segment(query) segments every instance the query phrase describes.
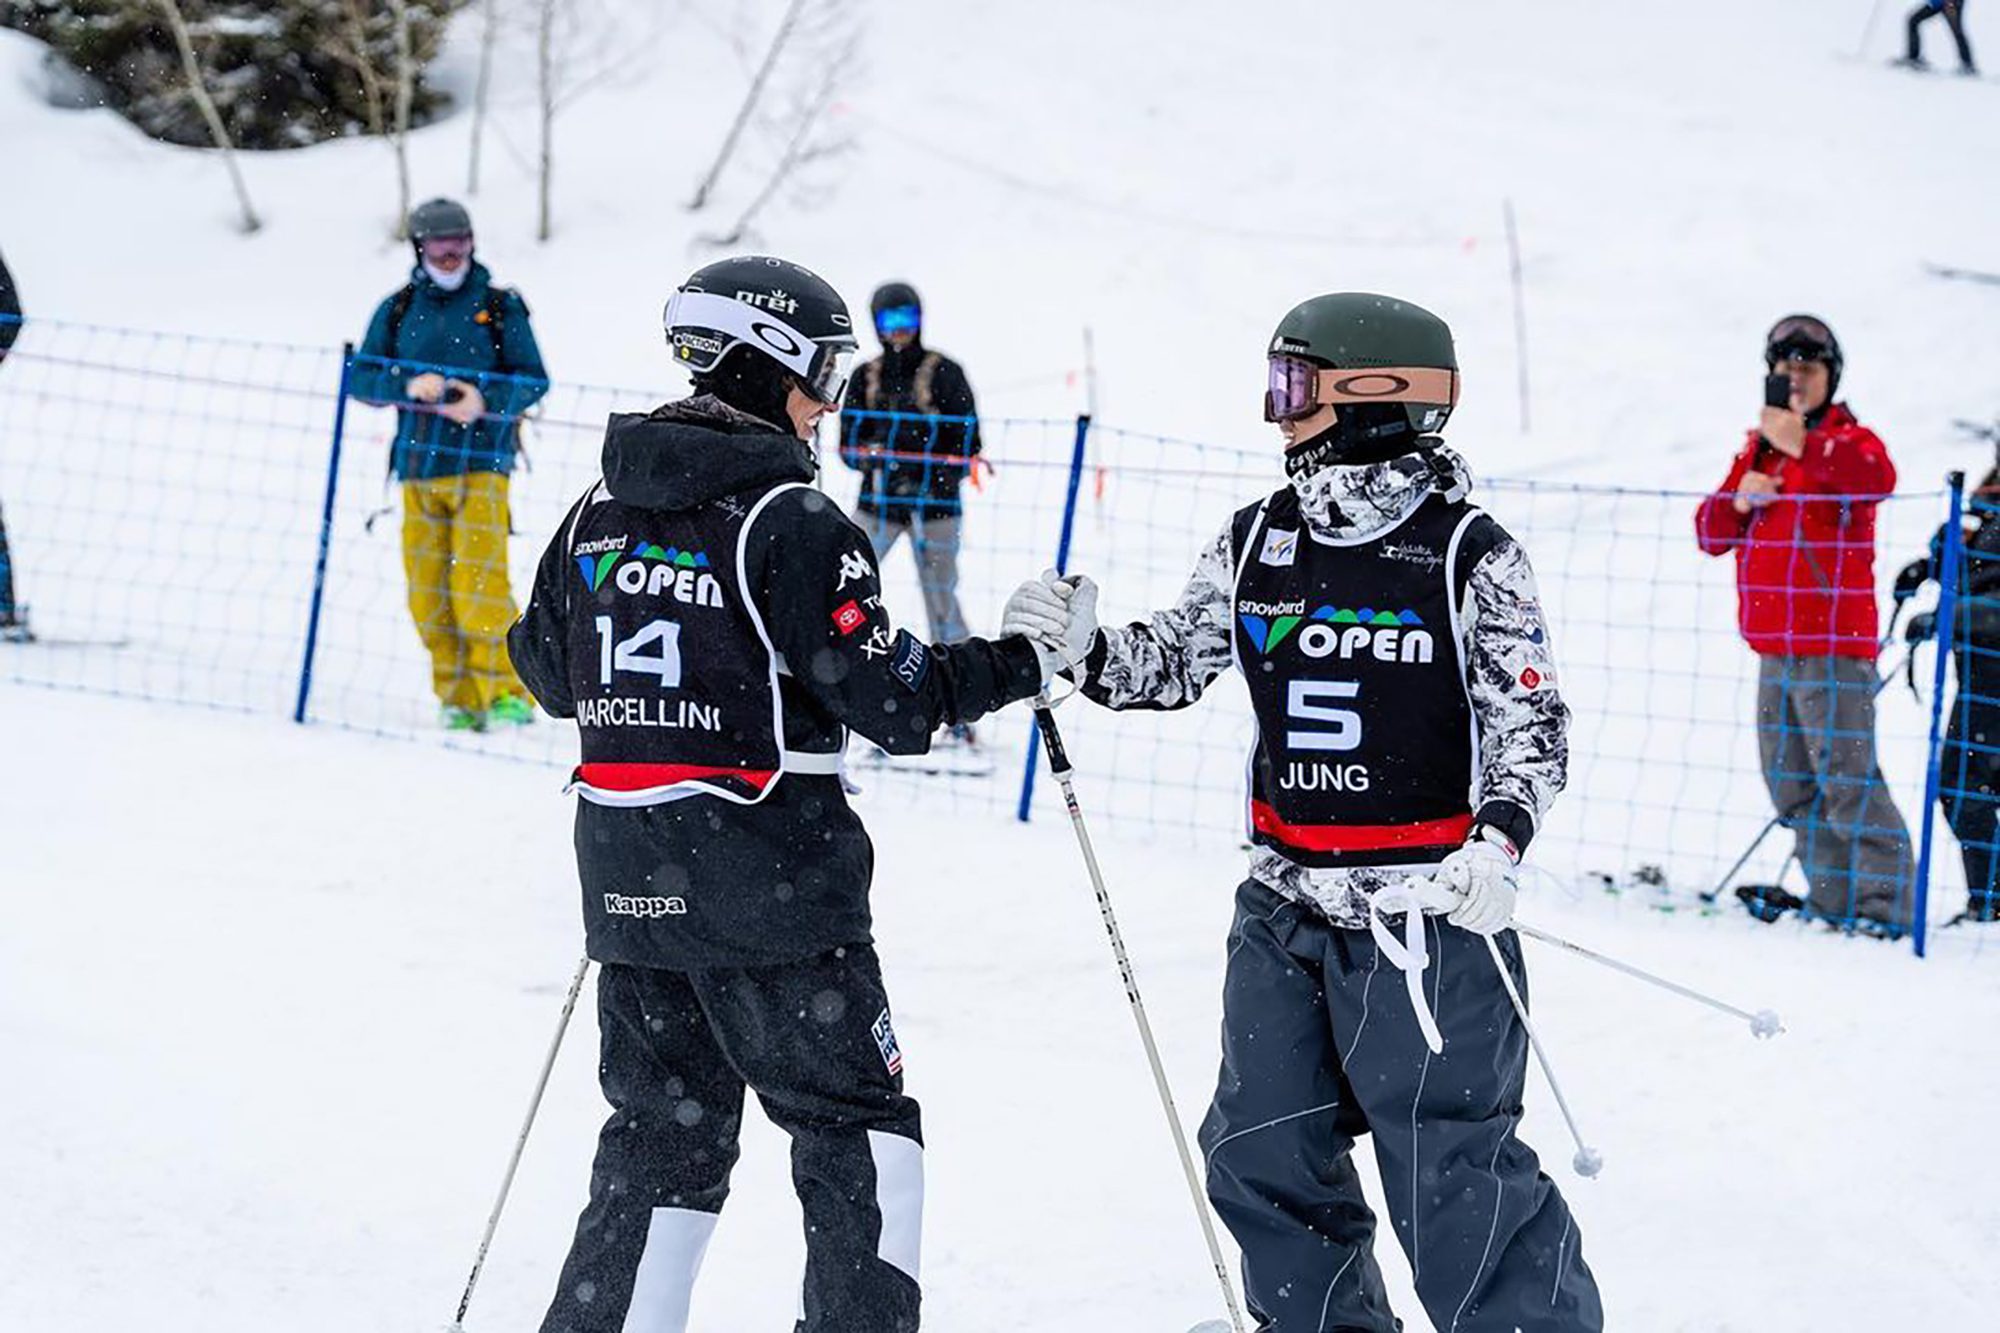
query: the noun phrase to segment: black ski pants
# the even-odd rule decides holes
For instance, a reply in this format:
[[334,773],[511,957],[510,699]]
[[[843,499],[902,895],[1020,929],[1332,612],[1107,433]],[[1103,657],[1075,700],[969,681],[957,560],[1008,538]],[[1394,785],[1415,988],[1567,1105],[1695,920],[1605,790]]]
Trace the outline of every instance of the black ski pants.
[[[1518,1136],[1528,1041],[1480,938],[1431,917],[1426,940],[1433,962],[1423,981],[1445,1042],[1442,1055],[1427,1050],[1401,975],[1365,930],[1345,930],[1252,880],[1239,887],[1225,980],[1222,1065],[1215,1099],[1200,1132],[1211,1199],[1242,1250],[1246,1297],[1263,1333],[1397,1333],[1372,1248],[1376,1219],[1364,1200],[1351,1154],[1359,1135],[1371,1134],[1396,1237],[1410,1261],[1420,1299],[1435,1327],[1463,1333],[1601,1333],[1604,1315],[1576,1226],[1560,1193]],[[1498,940],[1517,985],[1527,993],[1516,938],[1510,931]]]
[[918,1257],[922,1199],[922,1156],[918,1106],[902,1093],[901,1060],[873,947],[859,944],[796,963],[681,973],[606,963],[598,981],[602,1089],[613,1110],[602,1129],[585,1208],[541,1333],[683,1333],[695,1275],[725,1198],[736,1158],[745,1087],[756,1091],[768,1116],[791,1136],[794,1183],[804,1211],[807,1254],[800,1333],[909,1333],[919,1327]]
[[1975,644],[1961,645],[1954,655],[1958,682],[1940,760],[1939,800],[1945,817],[1960,844],[1968,891],[1968,913],[1979,919],[2000,919],[2000,885],[1995,884],[1996,836],[2000,836],[2000,647]]
[[1946,18],[1956,45],[1961,67],[1968,70],[1976,68],[1970,45],[1963,24],[1963,11],[1967,0],[1951,0],[1940,8],[1921,3],[1907,18],[1907,57],[1912,60],[1921,59],[1922,39],[1920,30],[1923,24],[1941,15]]

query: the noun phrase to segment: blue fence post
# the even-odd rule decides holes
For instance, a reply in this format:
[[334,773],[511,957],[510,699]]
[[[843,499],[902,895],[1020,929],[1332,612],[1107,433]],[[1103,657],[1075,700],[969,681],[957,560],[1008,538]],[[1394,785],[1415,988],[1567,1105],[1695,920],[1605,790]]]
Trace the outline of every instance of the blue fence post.
[[1943,733],[1942,724],[1947,664],[1952,655],[1955,635],[1956,605],[1963,550],[1963,472],[1953,472],[1948,476],[1949,500],[1938,578],[1940,591],[1937,613],[1937,650],[1933,684],[1927,773],[1920,849],[1912,911],[1912,936],[1915,956],[1926,957],[1929,878],[1933,856],[1936,817],[1941,790]]
[[[1089,431],[1092,419],[1088,412],[1077,416],[1065,501],[1058,542],[1055,564],[1058,573],[1066,573],[1073,540],[1074,525]],[[1017,817],[1020,822],[1029,822],[1039,756],[1040,735],[1037,727],[1031,723]]]
[[293,719],[298,724],[304,724],[309,703],[318,637],[321,620],[340,465],[344,436],[345,419],[355,348],[351,342],[343,345],[341,370],[329,459],[310,608]]

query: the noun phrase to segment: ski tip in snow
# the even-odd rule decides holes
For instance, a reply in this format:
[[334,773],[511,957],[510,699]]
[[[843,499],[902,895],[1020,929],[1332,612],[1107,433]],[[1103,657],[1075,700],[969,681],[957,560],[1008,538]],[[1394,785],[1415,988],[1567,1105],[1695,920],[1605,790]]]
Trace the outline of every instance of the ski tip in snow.
[[1752,1016],[1750,1025],[1753,1035],[1759,1039],[1768,1039],[1780,1034],[1785,1030],[1777,1012],[1770,1009],[1761,1009]]

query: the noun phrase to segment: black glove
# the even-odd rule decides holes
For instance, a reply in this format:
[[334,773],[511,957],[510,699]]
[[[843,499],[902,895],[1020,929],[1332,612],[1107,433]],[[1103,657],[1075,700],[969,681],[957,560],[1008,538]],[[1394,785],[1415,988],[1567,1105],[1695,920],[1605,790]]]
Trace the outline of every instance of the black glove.
[[1904,638],[1907,643],[1914,645],[1931,640],[1936,635],[1936,614],[1930,610],[1914,615],[1905,626]]
[[1893,600],[1898,603],[1904,602],[1913,597],[1932,576],[1930,562],[1927,557],[1921,557],[1907,564],[1898,574],[1893,586]]

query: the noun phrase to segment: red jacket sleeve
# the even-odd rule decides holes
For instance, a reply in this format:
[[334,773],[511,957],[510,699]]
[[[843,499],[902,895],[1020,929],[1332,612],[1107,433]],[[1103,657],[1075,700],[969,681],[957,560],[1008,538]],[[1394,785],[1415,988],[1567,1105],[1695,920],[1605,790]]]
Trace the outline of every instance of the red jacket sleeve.
[[1734,496],[1745,473],[1750,469],[1758,443],[1755,433],[1735,459],[1722,485],[1702,501],[1695,515],[1696,536],[1700,549],[1708,555],[1722,555],[1733,551],[1742,541],[1747,531],[1750,516],[1737,513],[1734,504]]
[[1828,432],[1824,439],[1809,442],[1796,470],[1805,482],[1805,488],[1815,493],[1833,495],[1888,495],[1894,491],[1897,475],[1884,444],[1873,431],[1863,426],[1855,425]]

